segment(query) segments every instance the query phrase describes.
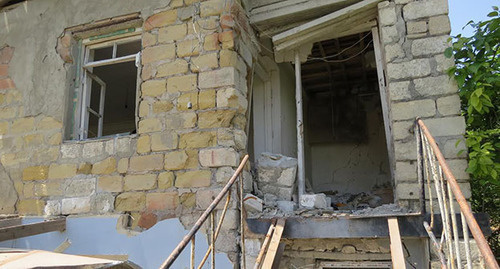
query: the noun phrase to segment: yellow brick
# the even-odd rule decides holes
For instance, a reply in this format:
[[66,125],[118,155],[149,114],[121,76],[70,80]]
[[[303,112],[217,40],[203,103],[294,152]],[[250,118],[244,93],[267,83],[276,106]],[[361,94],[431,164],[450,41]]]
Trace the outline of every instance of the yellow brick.
[[185,169],[188,162],[188,156],[185,151],[177,151],[173,152],[167,153],[165,155],[165,169],[168,170],[178,170]]
[[2,122],[0,122],[0,134],[6,134],[8,130],[9,124],[8,122],[4,121]]
[[204,54],[192,59],[191,62],[191,71],[195,72],[204,71],[216,68],[219,66],[217,53],[210,53],[208,54]]
[[149,104],[146,100],[142,100],[140,101],[139,102],[139,117],[147,117],[149,114]]
[[47,140],[47,142],[51,145],[57,145],[61,144],[62,140],[62,134],[60,133],[55,133],[57,134],[50,135]]
[[143,81],[145,81],[151,79],[154,75],[156,71],[156,67],[153,68],[153,64],[144,64],[141,71],[141,77]]
[[26,182],[28,183],[24,183],[23,188],[23,192],[24,198],[30,198],[34,197],[34,186],[35,184],[31,182]]
[[216,133],[214,132],[193,132],[189,133],[181,134],[179,144],[179,148],[194,148],[211,147],[216,146]]
[[211,178],[212,174],[210,170],[197,170],[199,171],[178,172],[176,176],[175,185],[176,187],[181,188],[203,187],[207,187],[210,186]]
[[155,97],[161,95],[165,92],[166,89],[165,84],[165,80],[150,80],[143,83],[142,82],[141,88],[142,96],[150,96]]
[[183,0],[172,0],[170,3],[170,7],[180,7],[184,5]]
[[183,74],[187,72],[188,70],[188,63],[183,59],[177,59],[175,61],[163,64],[159,66],[158,65],[156,77],[163,77],[178,74]]
[[34,119],[33,117],[30,117],[26,118],[21,118],[14,121],[11,127],[11,132],[14,133],[25,133],[30,132],[33,130],[34,126]]
[[174,173],[172,172],[163,172],[158,175],[158,189],[165,190],[163,189],[167,189],[173,187],[174,179]]
[[64,194],[62,189],[63,181],[61,180],[51,180],[50,182],[37,184],[35,186],[35,193],[34,191],[35,196],[44,197],[55,196],[59,196]]
[[143,48],[155,45],[157,44],[157,35],[149,32],[144,32],[142,36],[142,46]]
[[[139,211],[144,209],[145,207],[145,197],[146,199],[145,193],[139,192],[126,192],[128,193],[123,193],[117,196],[115,202],[115,210],[118,211]],[[136,219],[139,220],[138,216]]]
[[62,127],[62,123],[59,121],[51,117],[46,117],[42,119],[41,119],[39,123],[37,128],[41,130],[54,129],[61,129]]
[[238,58],[237,54],[235,51],[226,49],[220,51],[220,66],[223,67],[235,67],[237,66]]
[[170,77],[167,81],[167,92],[169,93],[173,93],[187,91],[191,91],[196,90],[197,82],[197,75],[183,75],[185,76]]
[[88,163],[84,163],[80,164],[77,170],[77,174],[90,174],[92,169],[92,164]]
[[42,144],[43,144],[43,135],[39,134],[31,134],[23,137],[24,141],[24,144],[27,146],[38,146]]
[[156,28],[164,26],[173,24],[177,19],[177,11],[178,10],[174,9],[173,10],[169,10],[158,13],[151,16],[145,21],[144,26],[144,30],[148,31],[154,28]]
[[153,111],[154,113],[158,113],[167,112],[173,109],[174,105],[173,105],[172,101],[168,100],[161,100],[159,101],[155,101],[153,104]]
[[180,57],[185,57],[198,55],[200,51],[203,44],[200,44],[200,41],[197,39],[193,39],[191,40],[187,40],[179,42],[178,41],[177,52],[177,56]]
[[186,152],[188,156],[188,161],[186,165],[186,169],[190,169],[197,168],[199,167],[198,155],[199,157],[198,150],[194,149],[186,149]]
[[171,59],[175,59],[175,44],[164,44],[166,45],[161,45],[149,47],[147,47],[142,51],[142,55],[141,59],[143,64]]
[[139,124],[138,133],[140,134],[152,132],[156,132],[161,130],[162,128],[162,126],[160,120],[156,118],[151,118],[147,119],[144,119],[140,121],[139,120]]
[[47,166],[31,166],[33,167],[28,167],[23,170],[23,180],[42,180],[47,179],[49,167]]
[[188,192],[181,194],[181,196],[179,198],[181,205],[185,208],[194,208],[196,204],[196,197],[195,193],[189,193]]
[[156,175],[154,174],[146,174],[142,175],[126,175],[124,179],[124,182],[123,187],[124,191],[137,190],[148,190],[152,189],[156,187]]
[[222,48],[225,49],[233,49],[234,47],[234,35],[233,31],[224,31],[226,32],[219,33],[219,40],[222,44]]
[[98,189],[101,190],[109,192],[119,192],[123,191],[123,178],[120,176],[100,176],[98,180]]
[[17,205],[17,209],[19,214],[22,215],[43,215],[44,211],[45,203],[45,201],[41,200],[37,200],[32,199],[28,200],[20,200]]
[[187,25],[185,24],[181,24],[179,25],[175,25],[166,27],[159,29],[158,38],[158,42],[161,43],[166,43],[170,42],[184,39],[187,33]]
[[155,155],[134,156],[130,158],[129,167],[129,171],[136,172],[140,172],[156,170],[162,170],[163,168],[163,155],[161,154],[153,154]]
[[178,144],[178,138],[177,133],[173,132],[161,132],[159,133],[154,133],[151,137],[151,150],[154,151],[162,151],[176,149]]
[[[189,93],[185,93],[178,97],[177,104],[177,109],[178,111],[197,110],[198,108],[198,93],[196,92],[193,92]],[[189,102],[191,105],[191,107],[189,107]]]
[[16,113],[17,109],[14,107],[5,107],[0,109],[0,119],[10,119],[16,117]]
[[48,179],[59,179],[70,178],[75,176],[77,171],[77,167],[76,164],[51,164],[49,168],[48,177]]
[[214,34],[206,35],[204,41],[204,46],[203,46],[205,51],[211,51],[220,49],[219,42],[219,34],[217,33]]
[[128,169],[128,165],[129,161],[128,158],[123,158],[118,161],[117,169],[118,173],[122,173],[120,174],[126,173]]
[[215,101],[216,91],[214,90],[207,90],[199,92],[198,101],[198,105],[199,109],[207,109],[214,108],[216,103]]
[[139,137],[137,141],[137,153],[145,153],[150,152],[150,137],[147,135],[143,135]]
[[198,124],[200,128],[208,128],[225,127],[229,127],[231,124],[231,122],[234,117],[236,113],[235,111],[231,110],[216,110],[218,111],[213,111],[201,112],[198,114],[199,118],[199,124]]
[[106,159],[105,159],[102,161],[95,163],[92,167],[92,174],[110,174],[116,171],[116,160],[114,157],[110,157]]

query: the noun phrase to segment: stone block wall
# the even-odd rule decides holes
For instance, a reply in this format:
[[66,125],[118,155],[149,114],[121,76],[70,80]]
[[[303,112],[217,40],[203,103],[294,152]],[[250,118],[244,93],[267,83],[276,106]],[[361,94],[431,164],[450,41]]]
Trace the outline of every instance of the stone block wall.
[[470,187],[467,182],[468,176],[465,170],[467,166],[466,154],[458,155],[459,150],[466,149],[463,141],[455,148],[456,140],[461,140],[465,131],[465,120],[460,114],[460,102],[457,85],[446,73],[447,69],[453,65],[453,60],[444,57],[444,50],[450,45],[448,41],[450,30],[450,23],[448,17],[448,0],[425,0],[419,1],[405,0],[383,1],[378,6],[379,16],[379,27],[385,62],[387,91],[390,107],[392,138],[394,147],[395,189],[395,198],[400,205],[416,211],[420,211],[419,198],[422,187],[418,185],[416,168],[417,150],[413,127],[416,116],[422,118],[434,136],[467,197],[470,197]]
[[[173,0],[149,17],[144,18],[142,38],[142,71],[140,75],[142,82],[139,93],[137,134],[121,137],[113,137],[82,141],[63,141],[63,122],[52,115],[25,116],[23,112],[23,91],[16,88],[14,81],[7,76],[9,61],[14,50],[10,47],[2,48],[0,55],[0,102],[1,162],[14,186],[8,207],[2,208],[2,212],[26,215],[95,215],[123,213],[127,216],[122,222],[131,229],[149,229],[159,220],[178,217],[188,229],[219,192],[230,177],[246,151],[247,137],[245,133],[249,74],[257,51],[252,42],[254,33],[248,23],[246,14],[238,1],[212,0],[205,1]],[[232,259],[236,259],[238,218],[236,203],[233,202],[226,217],[225,229],[222,229],[217,249],[232,254]],[[250,179],[250,173],[244,172],[245,179]],[[70,90],[61,87],[61,92]]]

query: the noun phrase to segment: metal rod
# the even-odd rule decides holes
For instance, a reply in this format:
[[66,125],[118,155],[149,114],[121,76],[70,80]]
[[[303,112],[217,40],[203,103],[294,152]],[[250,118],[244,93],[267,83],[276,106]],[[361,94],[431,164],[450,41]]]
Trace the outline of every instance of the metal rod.
[[[230,201],[231,197],[231,190],[229,190],[224,208],[221,214],[220,220],[219,220],[217,228],[215,234],[215,241],[217,240],[225,215],[229,206]],[[211,248],[209,248],[206,252],[204,257],[197,268],[197,269],[201,269],[208,258],[211,252]]]
[[445,184],[441,166],[438,166],[440,187],[441,192],[443,199],[444,214],[444,218],[445,222],[444,221],[443,229],[445,229],[445,237],[449,255],[449,260],[452,269],[456,268],[455,264],[455,260],[453,248],[452,237],[451,226],[451,222],[449,212],[449,207],[448,209],[449,203],[447,197]]
[[276,223],[276,220],[273,220],[270,226],[266,235],[263,243],[255,262],[254,269],[259,269],[262,259],[269,243],[272,235],[274,231]]
[[246,256],[245,237],[245,220],[244,213],[245,215],[244,206],[243,192],[244,190],[244,184],[242,175],[240,173],[239,180],[239,187],[240,217],[240,230],[241,242],[242,262],[242,269],[246,269]]
[[303,128],[304,130],[303,121],[303,110],[302,103],[303,105],[302,90],[301,71],[301,67],[300,56],[299,51],[295,51],[295,67],[296,89],[296,109],[297,117],[296,121],[297,125],[297,147],[298,169],[298,188],[299,202],[301,197],[305,192],[305,174],[304,147]]
[[469,231],[468,229],[467,222],[466,222],[464,214],[461,211],[461,220],[463,233],[464,245],[466,255],[467,265],[467,269],[472,269],[472,259],[470,251]]
[[424,227],[428,234],[430,239],[431,239],[432,244],[436,251],[438,255],[439,259],[441,263],[441,268],[443,269],[447,269],[446,260],[443,253],[442,252],[440,245],[437,240],[433,232],[432,233],[432,229],[426,221],[423,222]]
[[214,269],[215,269],[215,215],[215,211],[212,211],[210,216],[211,228],[211,251],[212,253],[211,258],[212,256],[211,263],[211,268]]
[[191,256],[190,269],[194,269],[195,265],[195,237],[192,237],[191,242]]
[[425,176],[426,178],[429,195],[429,204],[431,216],[430,225],[431,229],[432,228],[434,224],[434,209],[432,193],[431,179],[430,178],[429,171],[430,167],[429,166],[428,151],[427,147],[428,145],[427,143],[423,143],[426,141],[423,132],[419,132],[421,138],[420,141],[422,144],[422,151],[423,149]]
[[417,175],[418,183],[421,188],[419,196],[420,208],[421,212],[425,212],[426,211],[425,204],[425,185],[423,181],[423,170],[422,172],[423,166],[422,161],[423,151],[423,147],[421,141],[421,140],[420,130],[417,125],[415,125],[414,131],[416,139],[417,149]]
[[457,224],[457,221],[455,213],[455,209],[453,203],[453,195],[450,187],[448,183],[447,185],[448,197],[449,197],[450,205],[450,211],[452,224],[453,236],[454,240],[453,240],[455,248],[456,259],[457,263],[457,268],[461,269],[462,268],[462,264],[459,246],[459,236]]
[[197,221],[192,228],[188,233],[164,262],[159,268],[169,268],[177,258],[190,240],[200,228],[203,223],[205,222],[209,215],[219,203],[223,197],[229,190],[236,180],[236,179],[243,169],[245,165],[248,160],[249,156],[246,154],[235,172],[231,178],[214,200],[204,212]]
[[447,180],[460,207],[461,211],[464,215],[470,230],[485,261],[485,262],[490,269],[500,269],[500,267],[496,261],[494,255],[489,246],[487,241],[474,217],[473,213],[464,196],[457,182],[434,139],[421,119],[417,121],[421,127],[435,153],[438,160],[442,167]]

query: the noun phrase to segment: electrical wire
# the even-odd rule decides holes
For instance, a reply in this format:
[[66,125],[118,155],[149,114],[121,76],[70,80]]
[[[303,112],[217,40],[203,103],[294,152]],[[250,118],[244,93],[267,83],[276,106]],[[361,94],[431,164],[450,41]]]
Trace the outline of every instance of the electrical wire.
[[320,58],[311,57],[307,59],[327,59],[334,58],[341,55],[341,54],[350,49],[354,47],[362,41],[371,34],[369,33],[371,32],[367,32],[367,34],[361,38],[356,42],[352,45],[344,49],[336,54],[327,56]]
[[326,56],[325,58],[313,57],[308,58],[308,60],[316,60],[325,62],[330,63],[336,63],[345,62],[350,60],[358,56],[368,49],[373,41],[372,39],[363,49],[354,55],[350,56],[349,58],[338,60],[326,60]]

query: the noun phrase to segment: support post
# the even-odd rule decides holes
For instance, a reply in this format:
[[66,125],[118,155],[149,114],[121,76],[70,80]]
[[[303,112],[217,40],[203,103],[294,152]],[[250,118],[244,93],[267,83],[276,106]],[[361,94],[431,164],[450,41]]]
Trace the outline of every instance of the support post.
[[300,56],[299,51],[295,51],[295,67],[296,89],[296,106],[297,114],[296,112],[297,120],[297,148],[298,170],[298,184],[299,206],[300,204],[300,198],[305,192],[305,170],[304,155],[303,120],[303,105],[302,90],[301,71],[301,67]]

